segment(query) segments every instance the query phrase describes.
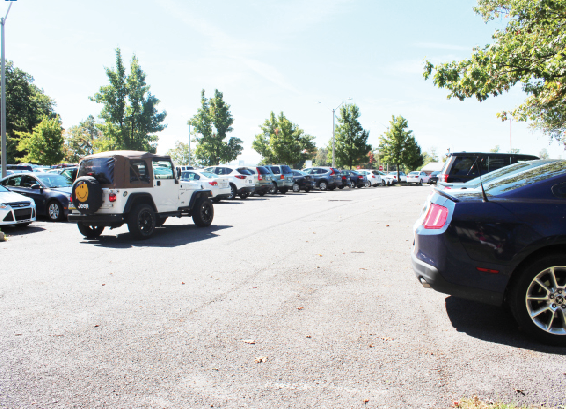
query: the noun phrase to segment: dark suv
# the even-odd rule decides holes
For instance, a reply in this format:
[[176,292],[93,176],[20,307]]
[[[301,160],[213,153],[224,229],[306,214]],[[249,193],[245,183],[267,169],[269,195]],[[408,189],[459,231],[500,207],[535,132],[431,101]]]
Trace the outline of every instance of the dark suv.
[[315,186],[323,190],[333,190],[337,187],[343,186],[342,176],[339,170],[334,168],[328,167],[314,167],[305,169],[302,171],[314,177]]
[[446,160],[445,164],[438,177],[438,182],[443,183],[464,183],[480,176],[481,169],[481,176],[510,164],[540,159],[536,156],[520,154],[502,153],[463,152],[450,153]]

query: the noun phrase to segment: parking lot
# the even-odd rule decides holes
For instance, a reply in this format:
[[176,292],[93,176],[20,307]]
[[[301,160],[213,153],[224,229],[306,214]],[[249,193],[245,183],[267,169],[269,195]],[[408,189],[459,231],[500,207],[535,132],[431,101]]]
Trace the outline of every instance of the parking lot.
[[212,408],[449,408],[456,399],[478,395],[481,399],[556,407],[566,404],[566,350],[534,343],[520,332],[507,310],[462,300],[422,288],[411,269],[412,227],[431,188],[426,186],[396,186],[263,196],[214,204],[215,216],[211,228],[197,228],[189,218],[171,219],[148,241],[132,241],[126,226],[104,232],[98,240],[85,240],[74,224],[39,221],[26,228],[4,228],[9,240],[0,244],[1,265],[0,276],[0,407],[13,408]]

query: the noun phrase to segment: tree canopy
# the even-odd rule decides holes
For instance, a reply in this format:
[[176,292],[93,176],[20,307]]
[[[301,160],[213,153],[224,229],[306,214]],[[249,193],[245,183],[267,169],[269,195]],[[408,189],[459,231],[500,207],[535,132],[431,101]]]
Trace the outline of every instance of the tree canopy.
[[243,149],[241,139],[232,137],[227,141],[225,141],[228,132],[232,132],[233,117],[230,111],[230,106],[223,100],[223,93],[216,89],[214,97],[209,100],[205,96],[204,88],[201,92],[201,106],[198,110],[196,115],[187,122],[194,127],[195,134],[200,135],[196,137],[197,146],[195,152],[196,159],[205,166],[216,165],[233,161],[239,156]]
[[87,119],[79,124],[71,127],[64,133],[66,149],[66,160],[74,163],[79,162],[80,158],[92,154],[96,151],[103,149],[98,149],[102,136],[102,132],[97,127],[97,125],[93,116],[89,115]]
[[[372,148],[367,142],[369,135],[369,131],[364,130],[358,119],[361,115],[357,104],[345,104],[340,109],[340,116],[338,119],[338,124],[335,131],[335,159],[337,167],[348,167],[351,169],[354,164],[365,162],[368,155]],[[329,148],[329,159],[332,160],[332,153]],[[333,143],[331,140],[329,146]]]
[[401,116],[396,117],[392,115],[392,119],[390,125],[384,135],[380,137],[380,155],[383,162],[395,164],[398,171],[400,165],[405,166],[406,170],[409,171],[419,168],[423,163],[423,157],[420,147],[412,134],[413,130],[408,130],[408,121]]
[[314,141],[314,136],[305,134],[303,130],[286,118],[282,111],[277,118],[272,111],[269,118],[260,126],[262,133],[256,135],[251,147],[263,157],[262,163],[277,163],[293,165],[299,165],[314,157],[317,153]]
[[189,150],[189,144],[179,141],[175,141],[175,148],[167,150],[167,155],[171,157],[174,163],[178,165],[187,165],[190,163],[191,166],[197,167],[202,165],[195,160],[195,154],[194,150]]
[[520,84],[527,95],[524,103],[509,112],[502,112],[498,114],[504,120],[511,116],[518,121],[531,121],[533,127],[542,131],[552,138],[566,143],[566,83],[566,0],[478,0],[478,6],[474,9],[486,22],[502,18],[508,23],[502,30],[497,29],[493,35],[493,43],[482,47],[475,47],[471,57],[465,60],[448,62],[435,66],[429,61],[425,62],[424,77],[428,80],[432,75],[435,86],[449,89],[448,98],[457,97],[460,101],[473,96],[482,102],[491,96],[496,96],[508,91],[516,84]]
[[63,131],[58,117],[52,118],[44,116],[42,121],[35,127],[32,133],[22,132],[16,132],[20,138],[17,149],[27,154],[22,158],[18,158],[19,161],[24,162],[40,163],[47,165],[57,164],[65,157]]
[[156,133],[162,131],[167,126],[163,123],[167,115],[165,111],[159,113],[156,108],[159,103],[158,99],[149,92],[150,86],[146,84],[145,75],[135,55],[132,58],[130,66],[130,74],[126,76],[126,69],[123,63],[120,49],[116,48],[116,67],[105,69],[110,84],[103,87],[90,99],[104,105],[99,117],[105,122],[99,126],[103,133],[101,141],[101,150],[122,149],[155,152],[158,139]]
[[8,61],[6,65],[6,111],[7,159],[8,163],[13,163],[27,154],[18,148],[19,144],[19,138],[17,133],[32,133],[37,125],[43,121],[45,117],[52,118],[56,118],[57,115],[54,110],[56,103],[34,84],[34,78],[29,74],[14,66],[13,61]]

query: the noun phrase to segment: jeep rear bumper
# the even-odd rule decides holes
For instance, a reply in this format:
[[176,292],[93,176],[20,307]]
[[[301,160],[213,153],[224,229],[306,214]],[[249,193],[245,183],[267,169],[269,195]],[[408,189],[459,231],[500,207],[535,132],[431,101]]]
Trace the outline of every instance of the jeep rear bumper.
[[120,225],[124,223],[124,219],[123,215],[113,214],[104,214],[88,215],[72,213],[68,215],[68,221],[73,222],[80,223],[97,226],[116,226]]

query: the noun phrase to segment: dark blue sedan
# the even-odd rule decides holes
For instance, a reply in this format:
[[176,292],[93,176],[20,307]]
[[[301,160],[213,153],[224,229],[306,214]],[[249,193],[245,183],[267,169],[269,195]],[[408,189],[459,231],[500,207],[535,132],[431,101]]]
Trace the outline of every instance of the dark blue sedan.
[[0,184],[12,191],[16,192],[33,199],[35,201],[37,214],[46,216],[50,221],[59,221],[66,220],[71,193],[71,182],[63,176],[52,173],[21,173],[8,176],[0,181]]
[[429,197],[415,226],[414,246],[412,253],[412,265],[418,279],[424,287],[459,297],[496,305],[507,304],[521,328],[540,340],[550,344],[566,346],[566,160],[543,160],[521,172],[513,172],[472,189],[434,190]]

